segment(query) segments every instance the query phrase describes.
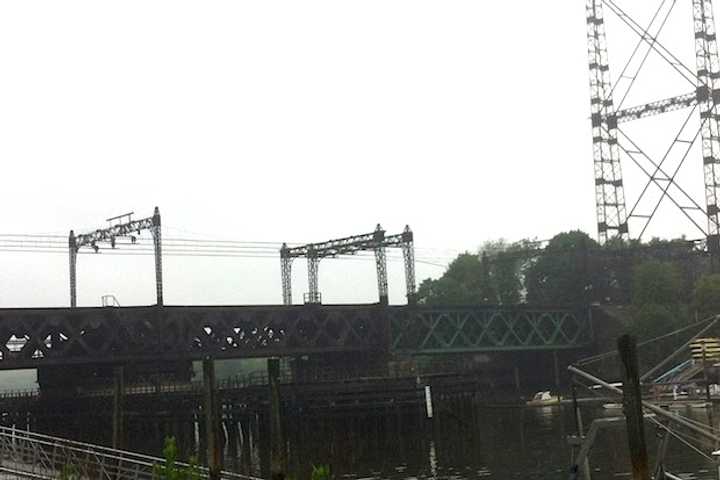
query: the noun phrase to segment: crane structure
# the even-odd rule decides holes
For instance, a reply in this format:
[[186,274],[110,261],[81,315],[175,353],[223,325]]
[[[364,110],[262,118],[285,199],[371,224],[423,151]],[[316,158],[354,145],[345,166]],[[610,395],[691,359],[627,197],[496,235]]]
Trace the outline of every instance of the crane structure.
[[341,238],[319,243],[313,243],[289,248],[285,242],[280,249],[283,304],[292,305],[292,290],[291,269],[293,259],[303,257],[307,259],[308,271],[308,291],[304,297],[305,303],[316,304],[322,303],[319,288],[319,263],[322,258],[330,258],[342,255],[351,255],[363,251],[373,251],[375,256],[379,297],[380,304],[388,304],[388,289],[386,248],[402,248],[403,255],[408,303],[414,303],[415,291],[415,268],[413,234],[407,225],[402,233],[388,236],[379,224],[373,232]]
[[[659,38],[676,6],[677,0],[658,0],[659,6],[647,24],[641,25],[615,0],[586,0],[586,20],[591,99],[591,118],[598,237],[601,243],[618,237],[623,240],[642,239],[662,204],[677,210],[707,242],[707,250],[712,253],[720,250],[720,213],[718,198],[720,194],[720,136],[718,104],[720,100],[720,67],[711,0],[692,0],[692,15],[694,30],[695,68],[688,67]],[[663,66],[679,75],[690,91],[649,103],[626,107],[624,103],[650,55],[661,58]],[[624,123],[679,110],[688,110],[674,136],[669,136],[667,148],[661,156],[651,156],[630,137]],[[637,37],[635,47],[613,85],[611,80],[603,9],[610,12]],[[692,151],[701,150],[704,184],[704,199],[688,185],[687,179],[699,178],[699,174],[682,175],[680,171]],[[621,164],[621,157],[638,167],[644,184],[636,197],[627,202]],[[662,134],[653,135],[653,142],[662,141]],[[621,99],[614,104],[614,97]],[[699,112],[699,128],[696,118]]]
[[103,244],[108,245],[112,248],[116,248],[116,239],[124,237],[130,237],[132,243],[135,243],[135,234],[139,235],[144,230],[149,230],[153,238],[155,266],[157,305],[162,306],[163,300],[161,218],[159,208],[155,206],[154,213],[151,217],[135,220],[131,219],[133,212],[107,219],[109,226],[103,229],[98,229],[89,233],[76,235],[73,230],[70,231],[68,242],[69,247],[70,287],[70,301],[71,307],[77,307],[77,288],[76,275],[77,255],[81,248],[90,248],[99,253]]

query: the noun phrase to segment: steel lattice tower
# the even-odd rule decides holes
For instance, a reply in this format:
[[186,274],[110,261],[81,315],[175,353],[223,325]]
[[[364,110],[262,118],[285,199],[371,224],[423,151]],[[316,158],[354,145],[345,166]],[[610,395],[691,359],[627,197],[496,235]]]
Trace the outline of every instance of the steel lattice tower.
[[[660,41],[659,37],[677,4],[679,0],[662,0],[647,26],[640,25],[614,0],[586,0],[586,17],[591,100],[591,118],[598,236],[601,243],[618,236],[623,239],[642,238],[666,198],[706,238],[708,249],[713,252],[718,250],[720,236],[718,199],[720,192],[720,134],[718,108],[720,101],[720,67],[711,0],[692,0],[696,69],[689,68]],[[693,88],[692,92],[628,108],[622,106],[650,54],[658,56]],[[691,109],[662,157],[652,159],[623,128],[622,123],[680,109]],[[629,83],[624,92],[611,82],[603,8],[612,13],[637,36],[637,44],[617,77]],[[681,184],[679,171],[699,139],[704,173],[704,203],[690,194],[692,190]],[[637,197],[627,209],[621,166],[621,155],[639,168],[646,180]],[[667,160],[673,152],[680,151],[678,164],[672,168]],[[649,190],[659,194],[659,198],[646,204]],[[696,109],[699,113],[700,121],[699,127],[694,122]],[[629,225],[630,220],[639,222],[637,231],[635,224]],[[613,95],[621,101],[614,104]]]
[[590,75],[591,105],[591,121],[592,127],[597,225],[600,242],[604,242],[613,234],[626,239],[628,230],[624,193],[617,141],[617,122],[613,106],[611,82],[602,9],[599,0],[587,0],[586,10],[587,20],[588,52]]

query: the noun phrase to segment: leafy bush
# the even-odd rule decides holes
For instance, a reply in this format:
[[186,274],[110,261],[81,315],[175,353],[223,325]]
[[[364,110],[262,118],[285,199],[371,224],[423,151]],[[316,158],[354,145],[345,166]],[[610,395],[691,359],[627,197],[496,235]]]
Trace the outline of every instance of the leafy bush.
[[157,480],[200,480],[200,473],[197,464],[197,458],[191,457],[188,466],[177,465],[178,450],[175,437],[166,437],[163,452],[165,459],[165,465],[154,465],[153,470],[153,478]]
[[329,465],[322,465],[318,466],[312,465],[311,480],[331,480],[331,474]]
[[77,469],[74,465],[70,464],[65,464],[60,472],[58,479],[61,480],[80,480],[80,475]]

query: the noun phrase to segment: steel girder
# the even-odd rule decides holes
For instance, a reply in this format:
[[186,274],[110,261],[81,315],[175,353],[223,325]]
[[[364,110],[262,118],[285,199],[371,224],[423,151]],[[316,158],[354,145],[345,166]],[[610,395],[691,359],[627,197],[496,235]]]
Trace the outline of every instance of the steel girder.
[[593,342],[593,332],[588,309],[553,309],[486,306],[488,307],[390,309],[392,351],[416,354],[525,350],[552,350],[583,347]]
[[361,351],[386,350],[389,343],[387,323],[383,308],[372,306],[282,306],[148,307],[33,309],[0,309],[0,369],[35,368],[47,365],[188,359],[284,356],[340,351]]
[[339,352],[405,352],[414,354],[579,348],[592,343],[593,334],[589,310],[575,309],[484,306],[459,308],[368,305],[320,306],[300,306],[129,307],[34,309],[0,309],[0,369],[36,368],[48,365],[184,360],[306,355]]

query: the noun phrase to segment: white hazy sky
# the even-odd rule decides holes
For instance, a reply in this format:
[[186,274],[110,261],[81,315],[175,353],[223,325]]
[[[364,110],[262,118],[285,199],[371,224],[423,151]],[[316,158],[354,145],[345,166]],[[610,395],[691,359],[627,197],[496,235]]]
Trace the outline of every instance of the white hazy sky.
[[[595,224],[584,1],[533,2],[425,1],[306,1],[228,2],[146,1],[103,2],[95,1],[0,2],[0,152],[2,175],[0,232],[50,232],[64,234],[102,226],[106,217],[132,210],[145,217],[159,204],[168,237],[198,232],[209,238],[279,241],[317,241],[372,230],[379,221],[391,234],[410,224],[420,247],[474,249],[487,238],[546,238],[559,231],[580,228],[595,235]],[[165,258],[166,304],[279,303],[279,260]],[[0,259],[0,306],[68,305],[67,258],[63,255],[1,254]],[[79,305],[97,305],[102,293],[115,293],[123,304],[154,303],[152,257],[85,257],[79,263]],[[326,302],[359,302],[376,300],[373,262],[322,262],[320,286]],[[668,27],[667,40],[694,66],[690,5],[680,5]],[[636,89],[640,102],[693,91],[664,70]],[[610,44],[610,61],[620,66],[633,46],[631,36],[618,33]],[[391,302],[402,302],[404,292],[401,263],[391,263]],[[690,185],[701,193],[702,179],[699,155],[690,158]],[[659,233],[696,233],[671,218],[659,222]],[[295,262],[295,299],[305,291],[305,262]],[[442,269],[418,264],[418,279],[442,273]],[[639,10],[636,18],[645,24],[652,12]],[[652,151],[658,130],[644,137]]]

